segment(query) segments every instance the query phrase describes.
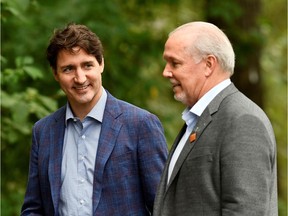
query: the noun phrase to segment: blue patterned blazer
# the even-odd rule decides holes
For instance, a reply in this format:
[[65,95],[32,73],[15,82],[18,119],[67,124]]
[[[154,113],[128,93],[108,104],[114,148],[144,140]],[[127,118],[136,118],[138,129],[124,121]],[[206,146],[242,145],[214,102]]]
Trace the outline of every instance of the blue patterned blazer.
[[[103,118],[102,126],[95,166],[93,192],[93,215],[135,215],[139,216],[152,214],[153,204],[156,191],[167,156],[168,152],[162,126],[158,118],[154,115],[142,109],[136,107],[126,102],[117,99],[107,92],[108,96]],[[20,215],[48,215],[46,216],[58,215],[58,209],[61,185],[61,173],[62,151],[65,127],[65,116],[66,106],[39,121],[33,126],[32,145],[30,159],[28,184],[24,201]]]

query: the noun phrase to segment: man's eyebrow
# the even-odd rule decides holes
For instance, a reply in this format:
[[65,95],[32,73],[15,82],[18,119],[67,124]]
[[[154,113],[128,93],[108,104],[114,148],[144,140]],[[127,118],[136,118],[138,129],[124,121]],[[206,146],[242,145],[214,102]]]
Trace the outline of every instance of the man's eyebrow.
[[173,61],[177,60],[174,56],[168,55],[163,55],[163,59],[169,61]]
[[93,64],[94,65],[95,64],[94,61],[83,61],[85,62],[81,62],[81,65],[89,64]]
[[163,59],[167,59],[171,58],[171,56],[163,54],[162,58],[163,56]]
[[[63,65],[59,67],[61,68],[73,67],[76,65],[72,64],[66,64],[68,65]],[[80,63],[81,65],[88,64],[93,64],[93,61],[84,61]]]
[[75,66],[73,64],[70,64],[66,65],[60,66],[60,69],[71,68]]

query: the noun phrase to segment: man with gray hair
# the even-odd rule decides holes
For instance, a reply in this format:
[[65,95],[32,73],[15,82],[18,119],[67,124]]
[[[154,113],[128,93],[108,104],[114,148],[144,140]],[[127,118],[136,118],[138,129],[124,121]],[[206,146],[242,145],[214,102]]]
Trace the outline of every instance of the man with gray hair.
[[181,26],[170,33],[165,45],[163,56],[166,63],[163,73],[164,77],[170,80],[175,99],[187,106],[182,115],[185,123],[174,142],[167,160],[155,200],[153,214],[155,216],[201,216],[223,215],[232,216],[238,215],[247,216],[258,215],[265,216],[278,215],[277,196],[276,144],[273,129],[269,120],[263,110],[238,90],[230,80],[234,70],[235,56],[232,46],[227,37],[220,29],[211,23],[201,22],[192,22]]

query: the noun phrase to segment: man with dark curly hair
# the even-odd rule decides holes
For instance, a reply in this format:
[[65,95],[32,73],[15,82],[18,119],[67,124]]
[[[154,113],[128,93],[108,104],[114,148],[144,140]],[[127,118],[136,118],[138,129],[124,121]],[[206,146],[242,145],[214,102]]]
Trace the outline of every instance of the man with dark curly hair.
[[55,31],[47,50],[47,57],[56,80],[67,97],[67,104],[52,114],[40,120],[34,125],[33,130],[28,184],[21,215],[45,215],[50,216],[55,215],[64,216],[97,215],[101,216],[126,215],[151,215],[157,186],[168,154],[162,126],[158,118],[154,115],[129,103],[117,99],[102,87],[102,74],[104,70],[104,61],[102,44],[98,37],[84,25],[70,24],[63,29]]

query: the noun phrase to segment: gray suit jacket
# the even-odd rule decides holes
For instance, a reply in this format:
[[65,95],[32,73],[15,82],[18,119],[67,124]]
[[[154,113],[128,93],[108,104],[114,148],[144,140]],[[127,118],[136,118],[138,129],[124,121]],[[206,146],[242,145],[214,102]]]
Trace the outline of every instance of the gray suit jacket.
[[196,140],[192,142],[188,139],[179,157],[171,176],[169,184],[167,186],[167,179],[168,167],[173,153],[178,143],[186,129],[185,125],[177,137],[173,145],[164,170],[155,200],[153,214],[155,216],[216,216],[221,215],[233,216],[237,215],[246,216],[251,216],[255,215],[264,216],[271,216],[278,215],[277,201],[276,158],[276,145],[273,130],[268,119],[262,110],[255,104],[240,92],[239,92],[232,83],[215,97],[201,115],[192,133],[196,132]]

